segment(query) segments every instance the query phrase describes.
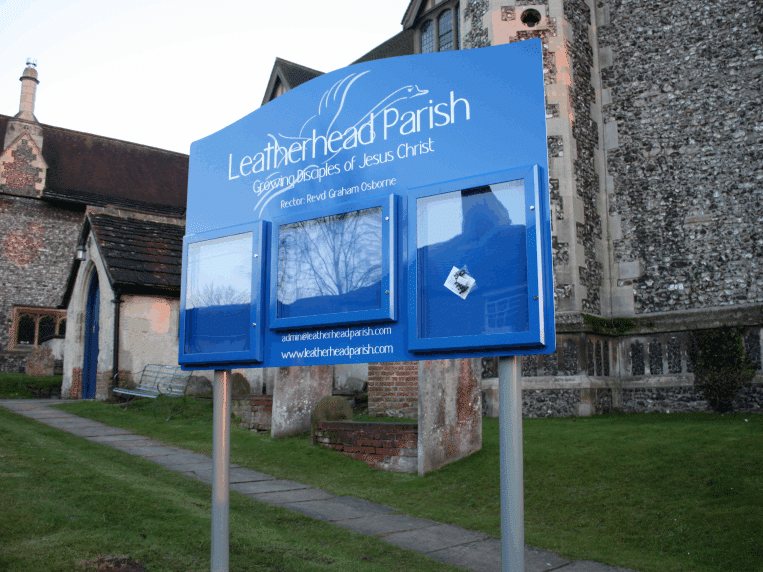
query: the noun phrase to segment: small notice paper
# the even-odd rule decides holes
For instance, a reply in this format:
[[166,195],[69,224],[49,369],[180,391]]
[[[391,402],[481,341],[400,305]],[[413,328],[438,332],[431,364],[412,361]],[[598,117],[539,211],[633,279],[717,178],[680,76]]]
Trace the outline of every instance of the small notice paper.
[[474,287],[477,281],[469,274],[465,265],[462,269],[460,269],[453,267],[446,280],[444,286],[463,299],[465,299]]

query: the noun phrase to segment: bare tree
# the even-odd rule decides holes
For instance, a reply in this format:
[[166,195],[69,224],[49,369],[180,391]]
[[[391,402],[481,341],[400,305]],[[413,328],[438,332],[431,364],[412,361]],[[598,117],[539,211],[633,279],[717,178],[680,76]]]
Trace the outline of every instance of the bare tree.
[[238,291],[229,285],[216,287],[213,283],[206,283],[199,293],[194,293],[189,296],[187,307],[188,309],[197,308],[243,304],[250,303],[250,297],[248,291]]
[[283,303],[291,303],[296,300],[316,296],[342,295],[381,281],[382,255],[382,207],[376,207],[285,225],[279,229],[278,280],[278,299]]

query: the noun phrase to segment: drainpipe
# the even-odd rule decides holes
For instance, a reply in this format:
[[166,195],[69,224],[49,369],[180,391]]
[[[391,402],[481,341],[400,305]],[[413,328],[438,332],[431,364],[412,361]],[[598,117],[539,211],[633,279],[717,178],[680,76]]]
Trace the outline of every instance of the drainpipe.
[[114,314],[114,325],[113,348],[113,363],[112,368],[113,376],[112,389],[117,387],[118,383],[119,369],[119,337],[120,317],[121,293],[119,289],[115,287],[114,291],[115,297],[112,301],[115,305]]

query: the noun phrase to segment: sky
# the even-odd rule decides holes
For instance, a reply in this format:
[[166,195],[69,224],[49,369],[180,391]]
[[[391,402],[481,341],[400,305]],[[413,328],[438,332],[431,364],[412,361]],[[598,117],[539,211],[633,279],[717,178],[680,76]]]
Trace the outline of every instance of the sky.
[[261,104],[276,56],[326,73],[345,66],[402,30],[401,21],[410,0],[244,0],[152,0],[115,1],[111,0],[0,0],[0,113],[12,116],[19,112],[20,78],[28,58],[36,58],[39,81],[34,115],[42,123],[95,134],[188,154],[192,142],[215,132],[257,109]]

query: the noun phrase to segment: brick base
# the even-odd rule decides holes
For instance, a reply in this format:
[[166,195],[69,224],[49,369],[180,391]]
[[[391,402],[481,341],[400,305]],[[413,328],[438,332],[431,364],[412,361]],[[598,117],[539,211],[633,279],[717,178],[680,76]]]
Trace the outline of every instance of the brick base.
[[232,400],[232,410],[235,415],[241,418],[239,425],[251,429],[262,431],[266,431],[271,429],[273,402],[273,395],[248,395],[246,396],[234,396]]
[[387,363],[373,363],[368,365],[368,399],[369,415],[399,417],[418,418],[418,362],[389,362]]
[[72,380],[69,397],[72,399],[80,399],[82,395],[82,368],[76,367],[72,369]]
[[418,425],[413,423],[402,423],[334,421],[324,421],[318,423],[316,434],[317,442],[321,445],[332,449],[352,458],[363,461],[373,467],[394,472],[416,472],[418,464]]

